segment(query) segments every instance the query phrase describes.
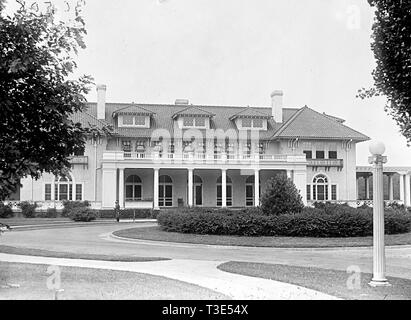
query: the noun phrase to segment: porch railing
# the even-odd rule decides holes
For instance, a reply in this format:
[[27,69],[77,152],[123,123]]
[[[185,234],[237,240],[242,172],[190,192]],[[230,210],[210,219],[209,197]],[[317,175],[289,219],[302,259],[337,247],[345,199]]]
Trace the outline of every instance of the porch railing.
[[110,151],[106,151],[103,155],[103,160],[112,160],[116,161],[129,160],[154,161],[208,161],[215,162],[213,161],[230,162],[242,161],[271,162],[305,162],[306,159],[305,155],[270,154],[253,154],[231,153],[216,153],[212,154],[204,153],[183,153],[179,154],[175,153],[146,153],[132,152]]

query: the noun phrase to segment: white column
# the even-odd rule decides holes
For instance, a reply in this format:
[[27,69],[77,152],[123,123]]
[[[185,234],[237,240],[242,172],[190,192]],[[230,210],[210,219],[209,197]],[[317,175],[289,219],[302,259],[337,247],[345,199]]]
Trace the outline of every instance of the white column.
[[292,180],[293,180],[293,170],[287,170],[287,177]]
[[255,207],[258,207],[260,204],[260,194],[259,189],[260,191],[259,177],[260,179],[259,169],[255,169],[255,175],[254,192],[254,203]]
[[194,192],[193,187],[193,169],[188,169],[188,203],[189,207],[192,207],[194,205],[193,196]]
[[72,181],[72,201],[76,201],[76,182],[73,175],[71,176],[73,176]]
[[102,173],[102,207],[105,208],[114,208],[116,199],[116,190],[117,172],[116,168],[112,167],[106,167],[108,168],[103,168]]
[[302,198],[304,204],[307,205],[307,175],[306,170],[295,170],[294,173],[294,183],[296,187],[299,191]]
[[159,208],[159,169],[154,169],[154,181],[153,186],[154,184],[153,197],[154,202],[153,205],[155,210],[158,210]]
[[411,206],[411,202],[410,185],[410,174],[406,174],[405,177],[405,196],[406,206]]
[[222,171],[222,207],[225,208],[227,207],[227,174],[226,176],[227,171],[228,170],[224,169]]
[[391,173],[389,176],[388,174],[388,178],[389,194],[389,201],[393,201],[394,199],[394,195],[393,180],[393,176]]
[[375,155],[368,160],[373,166],[373,244],[373,277],[370,283],[371,286],[384,286],[389,285],[387,280],[385,277],[385,253],[384,236],[385,232],[384,227],[384,203],[383,180],[383,165],[386,161],[386,158],[380,155]]
[[125,206],[124,187],[124,169],[119,169],[119,204],[121,208],[124,208]]
[[405,206],[405,198],[404,181],[404,176],[405,176],[404,174],[400,174],[400,202],[401,200],[404,204]]
[[55,177],[53,177],[53,180],[51,186],[51,201],[55,201],[56,200],[55,197],[55,192],[57,185],[56,187],[55,181]]

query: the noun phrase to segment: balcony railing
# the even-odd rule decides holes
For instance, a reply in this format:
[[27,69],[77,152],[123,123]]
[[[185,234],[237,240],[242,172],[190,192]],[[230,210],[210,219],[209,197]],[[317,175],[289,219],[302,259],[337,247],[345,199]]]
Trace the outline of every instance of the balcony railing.
[[87,166],[88,164],[88,156],[74,156],[70,158],[70,161],[71,165],[80,165]]
[[231,153],[217,153],[213,154],[203,153],[186,152],[178,154],[176,153],[145,153],[133,152],[111,151],[106,151],[103,156],[103,160],[110,161],[124,161],[128,160],[139,161],[180,161],[187,162],[191,161],[198,162],[223,162],[227,163],[234,162],[262,162],[260,163],[269,162],[305,162],[306,160],[305,155],[294,155],[274,154],[270,155],[264,154],[253,154]]
[[344,163],[345,162],[341,159],[307,159],[308,165],[308,166],[315,167],[339,167],[339,168],[343,167]]

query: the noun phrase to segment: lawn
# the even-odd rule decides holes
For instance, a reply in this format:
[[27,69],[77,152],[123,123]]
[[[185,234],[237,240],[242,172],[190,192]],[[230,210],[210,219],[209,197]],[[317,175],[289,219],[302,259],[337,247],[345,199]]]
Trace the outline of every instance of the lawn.
[[[345,299],[362,300],[411,300],[411,280],[398,278],[388,277],[389,282],[393,285],[390,287],[385,287],[373,288],[368,285],[373,275],[369,274],[360,274],[360,281],[357,281],[361,286],[348,288],[347,282],[352,275],[343,271],[306,267],[254,263],[238,262],[229,262],[223,264],[218,267],[220,270],[232,273],[279,281],[297,285],[325,293],[334,296]],[[355,283],[350,281],[348,283]]]
[[167,258],[153,257],[142,257],[135,255],[110,255],[88,254],[61,252],[51,251],[39,249],[32,249],[22,248],[0,245],[0,253],[19,255],[32,256],[48,257],[59,258],[71,259],[90,260],[107,261],[128,262],[143,262],[158,261],[171,260]]
[[[294,248],[314,248],[337,247],[366,247],[374,245],[372,237],[348,238],[308,238],[286,237],[252,237],[230,236],[208,235],[185,234],[161,231],[160,227],[146,227],[144,228],[137,228],[122,230],[114,232],[116,236],[134,239],[173,242],[214,245],[240,246],[263,247]],[[406,245],[411,244],[411,233],[396,235],[386,235],[385,240],[386,245]]]
[[[165,300],[223,299],[229,299],[228,297],[214,291],[183,282],[162,277],[129,272],[68,267],[60,267],[61,287],[65,291],[59,294],[59,299],[64,300],[150,300],[154,299]],[[54,299],[54,292],[47,289],[47,280],[49,276],[46,265],[19,264],[0,262],[0,300],[49,300]],[[20,288],[4,288],[5,284],[19,284]]]

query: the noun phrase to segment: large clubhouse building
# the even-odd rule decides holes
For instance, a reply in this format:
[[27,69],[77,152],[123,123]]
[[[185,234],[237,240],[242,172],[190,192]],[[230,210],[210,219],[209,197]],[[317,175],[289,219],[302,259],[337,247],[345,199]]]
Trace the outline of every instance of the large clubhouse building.
[[[86,110],[73,116],[73,120],[83,125],[100,128],[111,127],[111,134],[89,139],[83,154],[77,154],[72,159],[72,172],[63,177],[55,177],[46,173],[40,180],[24,179],[17,200],[39,202],[44,207],[59,207],[64,200],[79,201],[89,201],[94,208],[113,208],[117,199],[122,208],[160,208],[190,206],[215,207],[236,207],[257,206],[269,180],[281,172],[294,181],[306,205],[316,201],[357,202],[359,198],[370,199],[370,168],[364,167],[357,173],[356,160],[356,144],[369,140],[367,136],[344,125],[344,120],[331,115],[320,113],[306,106],[302,108],[284,108],[283,103],[283,94],[280,90],[272,93],[270,107],[237,107],[192,105],[186,100],[177,100],[173,105],[106,103],[106,86],[100,84],[97,88],[97,103],[88,103]],[[410,180],[408,174],[401,175],[400,191],[401,201],[410,204],[409,195]],[[389,187],[388,200],[394,200],[393,176],[387,174]],[[358,186],[360,182],[365,184],[365,194],[361,195]]]

